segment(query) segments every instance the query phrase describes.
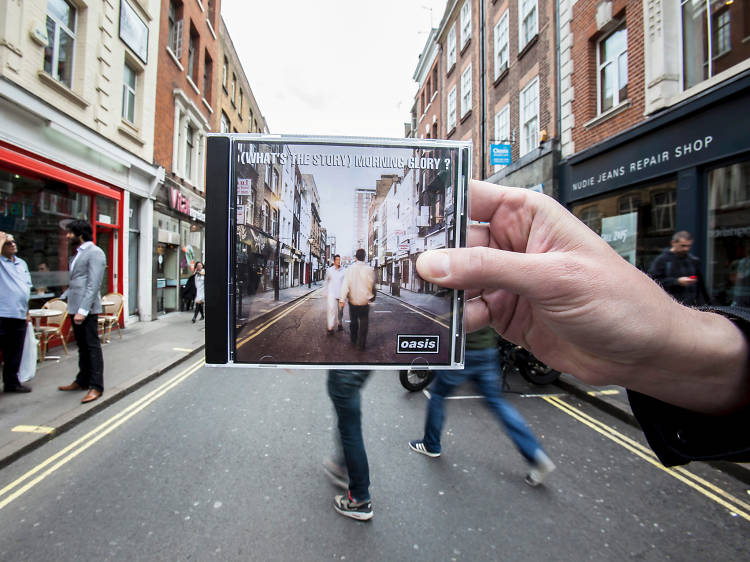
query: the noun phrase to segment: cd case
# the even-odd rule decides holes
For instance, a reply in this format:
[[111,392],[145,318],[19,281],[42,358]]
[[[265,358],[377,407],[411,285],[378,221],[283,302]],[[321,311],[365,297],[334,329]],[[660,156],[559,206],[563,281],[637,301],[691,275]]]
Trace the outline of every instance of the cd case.
[[450,369],[464,366],[463,293],[425,282],[416,271],[416,259],[427,250],[465,246],[468,219],[467,188],[471,162],[471,142],[436,140],[234,134],[210,134],[207,141],[206,308],[206,364],[257,367],[379,369]]

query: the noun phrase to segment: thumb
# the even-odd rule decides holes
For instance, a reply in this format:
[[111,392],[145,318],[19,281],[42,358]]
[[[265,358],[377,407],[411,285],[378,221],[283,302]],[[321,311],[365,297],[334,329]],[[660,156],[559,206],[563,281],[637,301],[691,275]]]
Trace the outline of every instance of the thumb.
[[427,251],[420,255],[416,264],[418,272],[422,278],[441,286],[458,289],[502,289],[520,295],[532,297],[542,291],[546,280],[550,279],[547,274],[541,275],[542,269],[546,267],[544,263],[545,254],[527,254],[477,246],[477,247]]

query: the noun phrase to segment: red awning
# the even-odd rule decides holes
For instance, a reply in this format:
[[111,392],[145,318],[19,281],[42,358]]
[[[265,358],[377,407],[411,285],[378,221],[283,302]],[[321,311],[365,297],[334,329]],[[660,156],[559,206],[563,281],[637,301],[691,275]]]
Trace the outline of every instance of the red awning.
[[45,162],[0,145],[0,164],[6,164],[15,169],[35,175],[52,179],[110,198],[121,200],[121,191],[92,179],[75,173],[55,165]]

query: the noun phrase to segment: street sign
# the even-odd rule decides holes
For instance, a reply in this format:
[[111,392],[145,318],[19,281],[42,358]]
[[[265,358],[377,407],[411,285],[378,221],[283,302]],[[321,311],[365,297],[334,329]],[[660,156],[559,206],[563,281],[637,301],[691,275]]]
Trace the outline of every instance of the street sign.
[[491,160],[491,165],[508,165],[512,163],[511,152],[511,144],[491,144],[490,148]]

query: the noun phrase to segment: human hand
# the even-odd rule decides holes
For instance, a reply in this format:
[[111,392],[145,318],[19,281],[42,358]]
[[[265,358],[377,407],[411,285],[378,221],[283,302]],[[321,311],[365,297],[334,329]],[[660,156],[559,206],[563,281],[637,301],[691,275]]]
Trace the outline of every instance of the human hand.
[[[740,331],[728,320],[717,315],[683,307],[663,291],[661,287],[617,254],[606,242],[553,199],[528,190],[474,181],[470,183],[471,218],[488,223],[470,226],[467,248],[436,250],[421,254],[417,262],[418,273],[426,280],[442,286],[468,290],[465,311],[466,329],[470,332],[489,324],[506,339],[521,345],[551,367],[573,374],[591,384],[618,384],[679,405],[705,411],[734,407],[739,399],[750,400],[750,381],[743,379],[748,347]],[[717,364],[725,365],[735,379],[716,401],[706,394],[706,373],[715,372]],[[729,339],[731,351],[722,347],[721,338]]]
[[687,277],[688,276],[684,276],[677,279],[678,283],[682,286],[689,286],[694,284],[697,283],[697,276],[693,276]]
[[0,232],[0,249],[2,249],[2,248],[5,243],[7,239],[7,235],[5,232],[1,231]]
[[74,316],[73,320],[75,324],[81,324],[85,319],[87,317],[79,313],[76,313]]

